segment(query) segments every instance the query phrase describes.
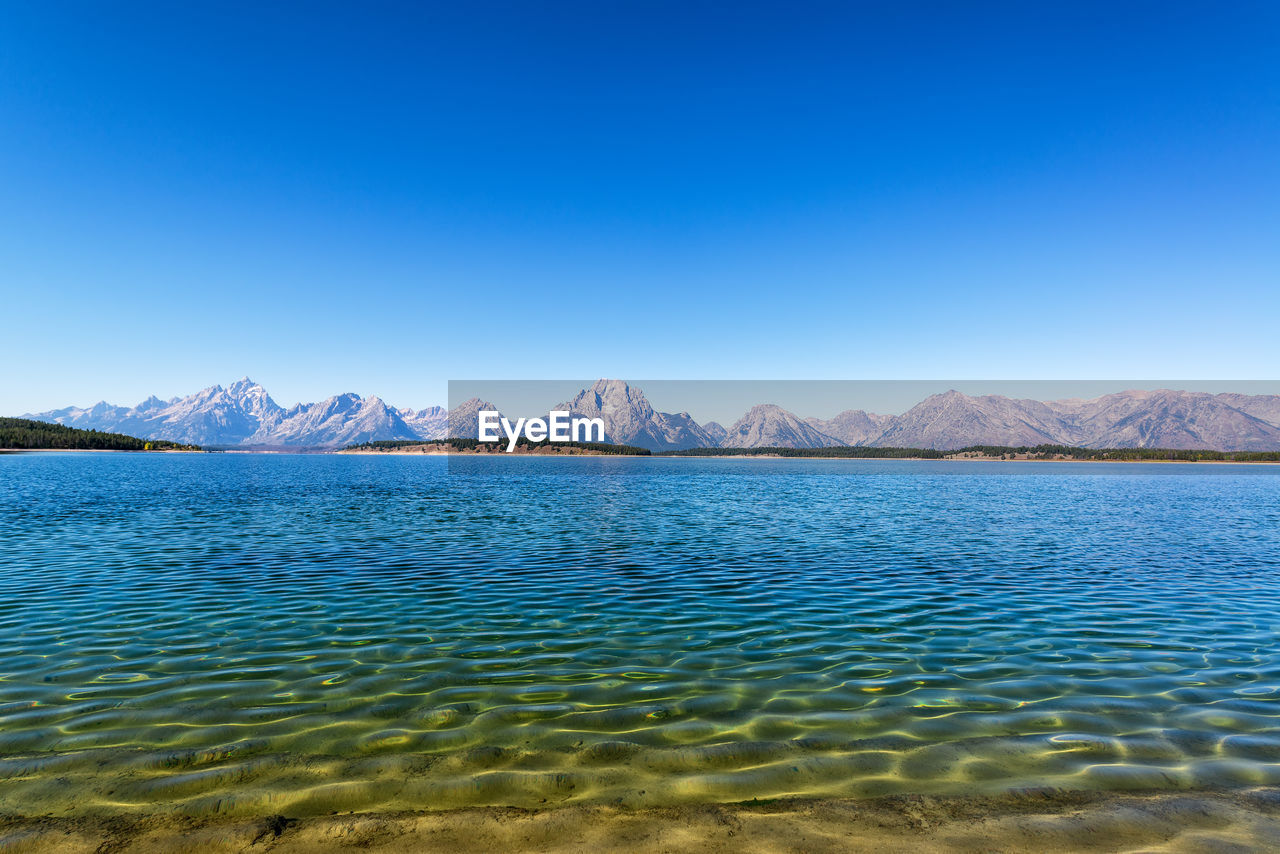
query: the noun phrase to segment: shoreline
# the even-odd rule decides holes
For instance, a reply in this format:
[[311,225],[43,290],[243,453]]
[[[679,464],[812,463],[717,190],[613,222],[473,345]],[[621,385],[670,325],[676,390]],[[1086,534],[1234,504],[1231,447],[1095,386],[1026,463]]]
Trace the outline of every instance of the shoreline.
[[722,459],[741,460],[750,459],[811,461],[816,460],[833,460],[855,462],[894,462],[899,461],[945,463],[1064,463],[1117,464],[1170,464],[1193,465],[1280,465],[1280,461],[1185,460],[1130,460],[1108,459],[1074,459],[1070,458],[1050,459],[963,457],[942,457],[938,458],[908,457],[789,456],[757,454],[736,455],[706,455],[654,456],[649,458],[666,459]]
[[1080,463],[1110,465],[1117,464],[1223,466],[1278,466],[1280,461],[1262,460],[1231,460],[1093,459],[1058,458],[1041,459],[958,456],[933,457],[901,457],[799,456],[764,454],[667,455],[612,454],[600,452],[539,452],[517,451],[512,453],[432,450],[328,450],[304,448],[272,450],[149,450],[41,448],[0,448],[0,455],[49,453],[68,454],[192,455],[207,454],[234,454],[331,456],[461,457],[540,458],[600,457],[618,459],[715,460],[771,460],[870,462],[989,463]]
[[391,450],[385,451],[363,450],[340,450],[329,452],[334,455],[355,456],[396,456],[495,457],[530,457],[559,458],[584,456],[637,459],[692,460],[772,460],[870,462],[993,463],[1053,463],[1227,465],[1269,466],[1280,465],[1280,461],[1186,460],[1168,460],[1152,459],[1140,460],[1055,458],[1047,459],[976,457],[860,457],[838,456],[790,456],[766,454],[667,455],[659,454],[642,455],[628,454],[578,453],[554,453],[504,452],[484,453],[468,452]]
[[609,805],[585,805],[536,810],[500,807],[480,807],[438,811],[339,813],[318,816],[198,817],[176,813],[111,813],[83,816],[0,816],[0,848],[10,854],[30,852],[77,854],[108,850],[146,853],[197,850],[218,854],[256,849],[295,854],[353,849],[375,852],[451,851],[630,852],[851,851],[919,853],[1009,851],[1068,852],[1089,851],[1271,850],[1280,835],[1280,786],[1223,791],[1079,792],[1049,789],[1022,789],[1000,796],[898,796],[870,799],[783,799],[774,801],[632,809]]

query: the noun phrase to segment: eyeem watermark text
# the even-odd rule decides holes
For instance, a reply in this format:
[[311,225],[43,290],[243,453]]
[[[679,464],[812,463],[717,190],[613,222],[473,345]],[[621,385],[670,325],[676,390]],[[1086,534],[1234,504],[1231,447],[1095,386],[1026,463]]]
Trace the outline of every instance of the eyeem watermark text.
[[505,452],[512,453],[521,434],[530,442],[603,442],[605,435],[604,421],[600,418],[572,417],[569,411],[551,411],[546,418],[520,418],[513,424],[497,411],[481,410],[478,414],[478,440],[484,442],[498,442],[504,434],[508,441]]

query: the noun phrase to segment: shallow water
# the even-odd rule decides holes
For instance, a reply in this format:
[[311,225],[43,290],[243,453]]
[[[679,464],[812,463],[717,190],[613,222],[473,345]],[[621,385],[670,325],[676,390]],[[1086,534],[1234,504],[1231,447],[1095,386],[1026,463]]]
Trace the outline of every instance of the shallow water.
[[898,793],[970,794],[1042,786],[1089,790],[1278,785],[1280,777],[1280,466],[756,460],[44,454],[0,456],[0,800],[8,813],[170,808],[197,813],[286,813],[604,802],[638,806],[793,797],[858,797]]

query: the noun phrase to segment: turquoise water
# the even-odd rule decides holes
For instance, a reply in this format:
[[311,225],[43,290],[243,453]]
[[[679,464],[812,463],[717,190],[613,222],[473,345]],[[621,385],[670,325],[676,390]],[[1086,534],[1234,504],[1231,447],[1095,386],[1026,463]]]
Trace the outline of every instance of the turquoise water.
[[991,792],[1042,786],[1087,790],[1280,784],[1280,466],[863,461],[301,456],[44,454],[0,456],[0,801],[10,813],[170,808],[195,813],[249,813],[615,802],[633,806],[778,797]]

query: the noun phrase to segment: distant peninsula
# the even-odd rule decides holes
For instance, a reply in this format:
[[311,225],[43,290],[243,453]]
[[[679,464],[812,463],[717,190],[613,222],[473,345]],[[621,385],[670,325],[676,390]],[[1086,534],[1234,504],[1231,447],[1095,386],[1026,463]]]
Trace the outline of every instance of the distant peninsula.
[[51,423],[19,418],[0,418],[0,451],[65,450],[114,451],[200,451],[201,447],[164,440],[147,440],[123,434],[73,428]]

